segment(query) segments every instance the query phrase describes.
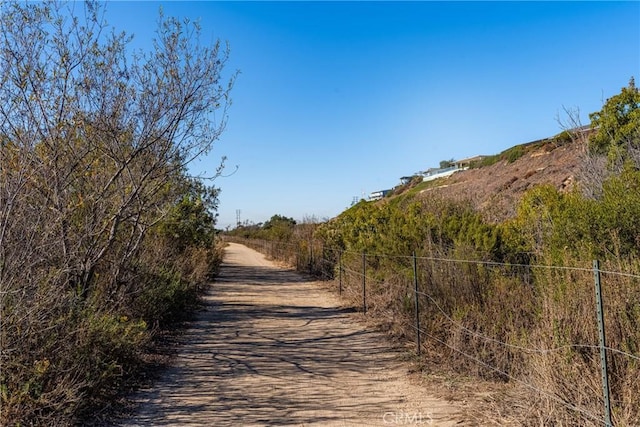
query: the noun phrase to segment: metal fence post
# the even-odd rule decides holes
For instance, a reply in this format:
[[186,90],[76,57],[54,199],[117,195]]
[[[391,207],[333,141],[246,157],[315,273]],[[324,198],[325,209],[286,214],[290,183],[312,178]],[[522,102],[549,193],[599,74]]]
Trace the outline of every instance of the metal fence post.
[[416,336],[417,355],[420,356],[421,354],[421,349],[420,326],[420,319],[419,302],[418,285],[417,262],[416,252],[414,250],[413,255],[413,264],[414,286],[415,312]]
[[363,250],[362,257],[362,268],[363,272],[362,275],[363,277],[362,282],[363,304],[363,312],[365,315],[367,311],[366,298],[366,254]]
[[342,251],[340,251],[338,255],[339,259],[339,295],[343,294],[342,293]]
[[330,276],[328,271],[326,267],[327,254],[325,251],[325,247],[324,242],[321,242],[320,253],[320,257],[318,269],[320,274],[321,280],[328,280],[328,278],[332,278],[334,277]]
[[600,265],[598,260],[593,260],[593,266],[595,285],[596,302],[600,349],[602,385],[604,402],[604,424],[608,427],[612,427],[611,415],[610,392],[608,380],[608,373],[605,328],[601,287]]

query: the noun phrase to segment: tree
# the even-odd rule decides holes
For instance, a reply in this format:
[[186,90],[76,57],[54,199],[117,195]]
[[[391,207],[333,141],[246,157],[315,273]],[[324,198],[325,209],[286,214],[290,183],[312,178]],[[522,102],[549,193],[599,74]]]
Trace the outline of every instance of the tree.
[[293,218],[289,218],[285,216],[276,214],[263,224],[262,229],[266,238],[270,239],[283,240],[287,239],[293,232],[296,222]]
[[636,164],[640,158],[634,155],[640,148],[640,92],[635,85],[634,79],[632,76],[627,87],[621,89],[621,93],[608,99],[600,111],[590,114],[591,126],[595,131],[589,139],[590,151],[607,155],[612,165],[619,165],[632,157],[636,157]]
[[[115,361],[90,363],[91,357],[80,353],[84,342],[92,355],[98,354],[86,328],[109,313],[132,311],[126,304],[140,293],[128,293],[136,274],[153,269],[144,265],[154,247],[153,232],[164,221],[188,235],[189,244],[206,236],[215,221],[206,204],[217,194],[197,185],[188,185],[187,165],[210,149],[224,130],[235,74],[223,75],[230,48],[218,41],[211,46],[200,44],[198,24],[161,15],[151,52],[129,52],[130,36],[107,29],[101,2],[84,2],[83,16],[77,16],[62,3],[8,2],[0,4],[0,321],[0,357],[3,365],[0,374],[0,420],[28,424],[66,424],[58,420],[30,418],[25,409],[26,401],[49,409],[34,409],[32,417],[62,408],[70,414],[81,401],[92,371]],[[55,358],[45,375],[33,376],[33,364]],[[121,347],[105,345],[105,355]],[[137,288],[155,284],[136,281]],[[171,266],[172,260],[162,259],[164,266]],[[94,380],[102,381],[100,372]]]
[[[55,239],[55,247],[47,252],[61,255],[65,271],[85,288],[89,285],[97,264],[120,243],[124,259],[134,254],[148,229],[166,214],[166,200],[171,197],[171,185],[193,159],[210,150],[224,128],[229,93],[233,79],[224,84],[221,72],[229,53],[218,41],[212,48],[198,44],[198,26],[161,15],[153,52],[136,54],[128,61],[126,47],[130,38],[123,34],[106,34],[98,3],[86,3],[84,23],[77,17],[68,18],[57,3],[23,5],[10,3],[2,7],[2,51],[0,59],[0,133],[12,143],[24,162],[18,169],[30,168],[29,187],[39,205],[47,206],[46,214],[37,218]],[[212,121],[210,112],[219,109],[223,111],[221,122]]]
[[168,214],[160,223],[158,229],[159,234],[171,240],[171,245],[174,250],[180,252],[189,247],[210,247],[215,237],[215,226],[217,214],[214,213],[218,204],[218,190],[214,188],[208,188],[198,181],[190,179],[185,182],[186,188],[182,197],[170,210]]
[[287,227],[292,227],[296,225],[296,221],[292,218],[287,217],[282,215],[277,214],[272,216],[269,220],[264,223],[263,228],[266,229],[270,229],[276,227],[280,225]]

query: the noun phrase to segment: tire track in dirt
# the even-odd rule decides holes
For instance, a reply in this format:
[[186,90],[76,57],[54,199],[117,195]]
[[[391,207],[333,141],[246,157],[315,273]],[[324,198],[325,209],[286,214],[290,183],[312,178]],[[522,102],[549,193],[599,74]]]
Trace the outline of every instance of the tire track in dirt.
[[389,347],[384,336],[365,327],[350,310],[341,308],[337,299],[315,283],[293,271],[277,267],[260,254],[241,245],[229,244],[219,277],[206,297],[206,308],[179,339],[183,343],[171,366],[150,390],[142,390],[133,398],[138,407],[133,417],[121,426],[357,426],[423,425],[446,426],[459,425],[463,418],[454,404],[427,394],[426,390],[410,382],[407,376],[407,367],[400,359],[400,354]]

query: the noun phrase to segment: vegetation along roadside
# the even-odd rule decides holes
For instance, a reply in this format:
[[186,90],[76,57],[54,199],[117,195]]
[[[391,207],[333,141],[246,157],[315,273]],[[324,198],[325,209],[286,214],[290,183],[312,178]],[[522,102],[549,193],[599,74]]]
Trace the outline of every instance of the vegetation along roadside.
[[[601,111],[592,114],[588,132],[575,125],[562,134],[562,138],[518,148],[518,154],[487,163],[438,183],[420,183],[376,202],[361,201],[335,218],[322,223],[306,222],[300,225],[278,214],[265,224],[241,226],[229,232],[229,239],[238,239],[292,265],[331,280],[342,295],[405,344],[416,341],[415,298],[420,303],[421,363],[428,368],[444,369],[512,385],[521,404],[502,408],[502,413],[511,413],[517,425],[603,425],[604,400],[601,375],[601,360],[594,291],[594,260],[601,262],[597,270],[602,281],[611,418],[614,425],[639,425],[640,389],[636,380],[640,373],[640,151],[640,94],[632,78],[628,86],[606,101]],[[487,167],[489,179],[495,180],[500,167],[508,174],[529,173],[524,163],[555,151],[576,153],[570,161],[576,164],[574,179],[526,187],[518,195],[513,207],[496,215],[497,191],[482,200],[459,197],[466,177]]]
[[[187,164],[210,150],[223,130],[234,76],[223,73],[229,52],[225,44],[200,45],[198,25],[160,15],[153,52],[129,52],[130,36],[110,30],[103,18],[104,5],[95,1],[73,6],[82,12],[74,16],[72,5],[56,2],[5,2],[0,8],[0,425],[73,425],[117,394],[136,373],[157,332],[182,318],[197,302],[200,293],[220,262],[220,250],[214,237],[218,189],[188,174]],[[218,110],[218,123],[211,120],[212,109]]]

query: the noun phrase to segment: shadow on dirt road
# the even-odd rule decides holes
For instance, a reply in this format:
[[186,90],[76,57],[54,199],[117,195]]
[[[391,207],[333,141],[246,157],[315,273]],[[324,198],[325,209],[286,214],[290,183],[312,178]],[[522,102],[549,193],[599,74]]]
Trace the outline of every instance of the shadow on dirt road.
[[151,390],[142,390],[135,397],[138,408],[134,416],[121,426],[236,426],[267,425],[272,426],[309,425],[327,426],[340,425],[456,425],[456,409],[450,403],[425,395],[425,391],[409,383],[398,353],[390,350],[382,336],[365,328],[351,311],[340,307],[338,301],[314,283],[292,271],[273,266],[260,255],[243,246],[230,244],[220,275],[206,297],[206,308],[180,338],[180,349],[172,365]]

